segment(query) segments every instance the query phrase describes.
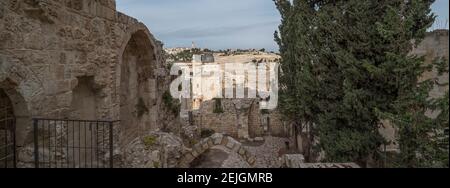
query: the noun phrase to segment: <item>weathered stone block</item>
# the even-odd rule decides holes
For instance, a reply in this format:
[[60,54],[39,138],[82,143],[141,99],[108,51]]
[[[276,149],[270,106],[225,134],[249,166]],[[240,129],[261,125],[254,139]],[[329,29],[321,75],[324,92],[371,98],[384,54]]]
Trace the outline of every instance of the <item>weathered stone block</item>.
[[256,160],[257,159],[253,156],[251,157],[246,161],[252,166],[255,164]]
[[212,135],[212,137],[211,137],[213,140],[214,145],[220,145],[222,143],[223,135],[219,134],[215,133],[217,134]]
[[54,71],[55,79],[58,80],[64,80],[65,67],[64,65],[55,65],[54,67]]
[[229,140],[228,140],[227,144],[225,146],[229,149],[233,149],[233,148],[235,144],[235,143]]
[[254,141],[261,142],[259,141],[264,141],[264,138],[262,137],[258,137],[254,138]]
[[203,153],[203,151],[202,146],[198,144],[199,145],[194,146],[194,150],[198,153]]
[[210,147],[214,146],[213,140],[209,139],[207,142],[208,146]]
[[209,147],[208,143],[204,143],[202,146],[202,149],[205,150],[209,149]]
[[195,159],[195,158],[192,154],[191,152],[190,154],[188,154],[184,156],[184,160],[188,161],[189,162]]
[[228,143],[228,138],[227,137],[223,137],[222,142],[221,140],[221,145],[226,146]]
[[64,81],[59,81],[57,82],[56,93],[62,93],[70,91],[71,89],[70,81],[66,80],[62,80]]
[[235,143],[233,148],[232,151],[237,152],[241,149],[241,144],[239,143]]
[[199,155],[199,153],[195,150],[194,149],[191,153],[194,157],[198,157]]
[[238,153],[242,156],[245,156],[246,150],[241,147]]

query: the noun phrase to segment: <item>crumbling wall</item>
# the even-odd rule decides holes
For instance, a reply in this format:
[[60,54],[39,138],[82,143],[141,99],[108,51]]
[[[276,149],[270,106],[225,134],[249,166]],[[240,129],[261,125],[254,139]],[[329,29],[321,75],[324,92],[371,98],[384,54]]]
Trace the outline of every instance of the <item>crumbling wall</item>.
[[[14,103],[21,104],[14,108],[20,109],[22,119],[18,123],[18,127],[25,125],[24,131],[31,131],[31,117],[91,119],[120,120],[121,116],[121,109],[125,104],[120,95],[127,95],[126,91],[141,93],[146,111],[137,118],[137,108],[129,110],[141,123],[133,123],[127,130],[135,129],[127,137],[135,137],[140,131],[150,129],[159,129],[159,123],[162,92],[166,90],[170,82],[162,53],[162,43],[156,40],[145,26],[135,19],[116,11],[115,0],[92,0],[88,1],[70,0],[1,0],[0,5],[0,83],[8,83],[7,89]],[[123,85],[121,79],[123,71],[124,53],[128,45],[138,39],[138,47],[142,47],[148,54],[145,59],[140,59],[141,67],[130,71],[138,75],[135,82],[142,83],[142,87],[122,89]],[[80,113],[79,104],[73,100],[78,100],[76,93],[82,79],[87,77],[91,78],[88,88],[94,92],[90,93],[96,104],[92,111]],[[18,143],[26,146],[32,139],[21,138]],[[127,106],[136,107],[135,97]],[[128,139],[118,138],[124,142]],[[19,101],[14,98],[24,99]]]
[[216,100],[203,101],[200,110],[194,112],[194,125],[199,126],[200,129],[211,129],[218,133],[226,134],[239,139],[247,139],[251,140],[257,137],[262,137],[270,135],[283,137],[288,136],[289,132],[288,125],[282,120],[282,116],[277,110],[269,111],[260,110],[259,105],[259,101],[255,99],[220,99],[223,112],[215,112]]

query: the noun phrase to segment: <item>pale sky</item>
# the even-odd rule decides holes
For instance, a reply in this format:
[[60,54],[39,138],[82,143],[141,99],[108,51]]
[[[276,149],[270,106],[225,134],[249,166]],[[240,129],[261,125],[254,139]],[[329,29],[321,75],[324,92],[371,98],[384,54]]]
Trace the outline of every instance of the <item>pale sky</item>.
[[[273,0],[116,0],[118,10],[138,19],[147,25],[150,31],[154,34],[157,39],[162,41],[166,47],[190,47],[192,42],[196,43],[197,47],[215,49],[240,49],[253,48],[258,49],[262,48],[277,51],[278,47],[274,41],[273,33],[277,29],[280,22],[280,16],[274,4]],[[438,16],[438,21],[434,28],[448,28],[449,23],[445,24],[449,16],[449,0],[437,0],[432,9]]]

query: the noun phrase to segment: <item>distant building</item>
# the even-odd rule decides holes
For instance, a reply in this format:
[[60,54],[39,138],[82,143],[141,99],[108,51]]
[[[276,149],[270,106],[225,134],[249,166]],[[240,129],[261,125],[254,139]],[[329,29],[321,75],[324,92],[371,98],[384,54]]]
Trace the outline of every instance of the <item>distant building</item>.
[[204,63],[214,63],[215,61],[213,53],[205,53],[201,55],[201,62]]

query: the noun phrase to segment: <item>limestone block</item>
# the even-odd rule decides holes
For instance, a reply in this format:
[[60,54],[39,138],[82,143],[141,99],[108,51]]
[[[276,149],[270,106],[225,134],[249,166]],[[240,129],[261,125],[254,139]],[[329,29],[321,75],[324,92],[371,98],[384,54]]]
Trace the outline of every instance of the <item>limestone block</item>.
[[241,143],[235,143],[233,148],[232,151],[237,152],[241,149]]
[[70,106],[72,101],[72,92],[66,92],[68,93],[64,93],[56,96],[57,101],[59,105],[59,106],[63,107]]
[[96,13],[97,16],[103,18],[110,20],[115,20],[116,14],[115,10],[109,8],[104,6],[97,6]]
[[45,45],[44,35],[42,35],[35,33],[32,33],[24,35],[24,40],[25,48],[29,49],[38,50],[42,50]]
[[194,149],[191,153],[194,157],[198,157],[199,155],[199,153],[195,150]]
[[196,145],[195,144],[194,149],[197,153],[203,153],[204,150],[203,150],[201,145]]
[[185,158],[183,158],[187,161],[191,161],[195,159],[195,157],[191,154],[193,153],[185,155]]
[[207,150],[209,147],[208,143],[206,142],[205,141],[202,145],[202,149],[205,150]]
[[228,138],[226,137],[225,136],[222,140],[221,145],[226,146],[228,143]]
[[245,159],[249,159],[254,156],[249,152],[246,152],[245,157]]
[[218,133],[216,133],[211,136],[211,137],[213,141],[214,145],[220,145],[222,143],[223,135]]
[[63,93],[71,90],[71,88],[70,81],[66,80],[62,80],[64,81],[57,81],[56,89],[56,93]]
[[264,141],[264,138],[262,137],[258,137],[254,138],[254,141]]
[[242,156],[245,156],[246,150],[245,149],[241,147],[238,153]]
[[214,146],[214,144],[212,139],[208,139],[207,143],[209,147],[210,147]]
[[48,95],[53,95],[57,93],[56,84],[54,81],[47,81],[46,83],[45,81],[43,85],[45,93]]
[[148,92],[148,96],[149,94],[150,99],[155,99],[158,97],[156,96],[157,90],[157,84],[156,79],[149,79],[148,82],[148,90],[145,92]]
[[57,66],[53,66],[53,69],[55,70],[53,70],[55,77],[56,80],[64,80],[65,76],[64,77],[65,73],[65,66],[63,65],[55,65]]
[[226,145],[227,148],[232,149],[234,145],[234,143],[230,142],[229,141]]
[[256,160],[257,159],[253,156],[251,157],[246,161],[252,166],[255,164]]

